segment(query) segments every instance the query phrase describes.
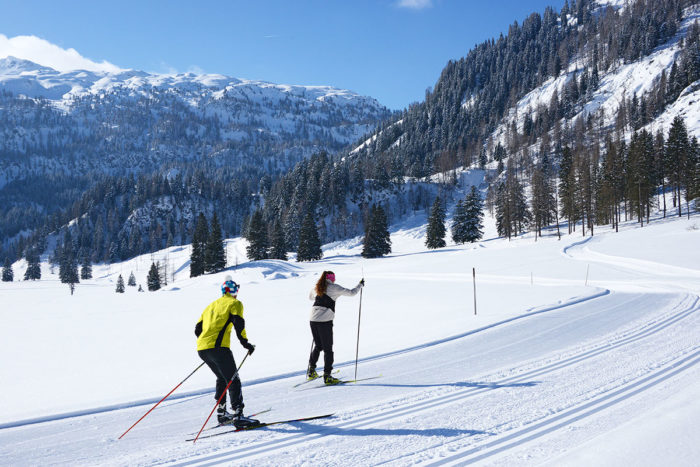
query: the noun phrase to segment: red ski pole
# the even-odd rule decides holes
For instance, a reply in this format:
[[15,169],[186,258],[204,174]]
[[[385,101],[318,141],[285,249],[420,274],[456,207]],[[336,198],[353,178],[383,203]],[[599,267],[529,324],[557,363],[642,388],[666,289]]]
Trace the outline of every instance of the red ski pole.
[[142,420],[151,412],[162,402],[168,397],[179,387],[190,377],[200,368],[204,365],[204,362],[198,366],[184,379],[164,397],[158,402],[147,412],[118,438],[119,440],[124,436],[137,424]]
[[218,406],[220,402],[226,393],[229,387],[238,374],[239,371],[245,361],[250,354],[250,351],[248,351],[244,358],[231,379],[224,390],[207,418],[204,423],[202,427],[195,438],[194,437],[193,443],[195,443],[214,412]]

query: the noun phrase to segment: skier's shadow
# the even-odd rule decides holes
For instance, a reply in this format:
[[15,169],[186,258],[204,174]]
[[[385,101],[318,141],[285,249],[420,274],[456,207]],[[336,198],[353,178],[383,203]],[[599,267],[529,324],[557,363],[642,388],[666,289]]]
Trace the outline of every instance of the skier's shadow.
[[542,382],[538,381],[529,381],[531,382],[513,383],[478,382],[460,382],[446,383],[424,384],[401,384],[379,383],[356,383],[355,386],[395,387],[414,388],[419,388],[442,387],[446,386],[463,387],[479,389],[491,389],[508,388],[529,387],[533,387]]

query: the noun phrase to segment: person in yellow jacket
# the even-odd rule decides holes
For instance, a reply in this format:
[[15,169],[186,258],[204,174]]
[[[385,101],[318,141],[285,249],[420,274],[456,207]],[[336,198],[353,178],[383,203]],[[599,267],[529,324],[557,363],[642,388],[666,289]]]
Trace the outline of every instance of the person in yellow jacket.
[[[242,346],[247,349],[250,356],[256,348],[248,340],[245,328],[245,321],[243,317],[243,304],[236,298],[240,286],[232,280],[231,276],[227,276],[221,288],[222,296],[208,305],[203,312],[195,327],[195,334],[197,338],[197,350],[200,357],[217,377],[215,399],[222,398],[217,409],[217,417],[220,424],[232,423],[238,428],[258,423],[258,421],[244,416],[243,411],[244,406],[240,379],[236,371],[237,367],[230,346],[231,330],[235,330],[236,335]],[[227,412],[225,388],[233,378],[229,388],[229,393],[233,414]]]

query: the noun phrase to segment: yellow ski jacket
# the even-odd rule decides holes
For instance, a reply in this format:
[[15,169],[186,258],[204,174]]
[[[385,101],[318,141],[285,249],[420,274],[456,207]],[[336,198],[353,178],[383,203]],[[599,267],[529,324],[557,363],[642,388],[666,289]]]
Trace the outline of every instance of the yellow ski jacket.
[[243,306],[241,302],[234,297],[227,293],[220,298],[214,301],[205,308],[195,328],[195,335],[198,337],[197,342],[197,351],[221,347],[230,348],[230,337],[232,328],[235,329],[238,338],[242,346],[248,348],[249,345],[245,328],[245,321],[243,318]]

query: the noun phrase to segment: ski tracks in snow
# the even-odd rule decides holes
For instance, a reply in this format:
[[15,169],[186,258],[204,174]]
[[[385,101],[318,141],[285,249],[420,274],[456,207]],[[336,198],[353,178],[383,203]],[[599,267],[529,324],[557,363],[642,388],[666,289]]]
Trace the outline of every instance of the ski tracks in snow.
[[[670,306],[659,316],[639,321],[625,330],[572,350],[510,367],[481,383],[466,383],[454,390],[430,389],[344,414],[325,422],[267,432],[262,440],[258,437],[245,444],[177,462],[172,465],[210,465],[224,463],[271,463],[300,464],[310,461],[309,452],[335,452],[322,460],[327,464],[388,464],[427,463],[431,465],[462,464],[483,461],[567,427],[577,421],[595,415],[700,364],[700,347],[693,343],[693,334],[698,327],[700,300],[693,294],[671,295]],[[411,450],[404,446],[395,453],[386,439],[399,434],[408,435],[415,443]],[[628,350],[638,351],[642,349],[663,348],[652,361],[635,359]],[[449,417],[453,413],[470,413],[472,417]],[[589,381],[602,374],[606,376],[605,380]],[[534,395],[530,387],[542,385]],[[660,344],[670,340],[678,345]],[[331,449],[339,444],[343,449]],[[567,387],[559,387],[562,380]],[[514,409],[520,403],[522,410]],[[416,429],[396,428],[410,426]],[[404,355],[393,358],[410,358]],[[446,345],[460,345],[455,342]]]

